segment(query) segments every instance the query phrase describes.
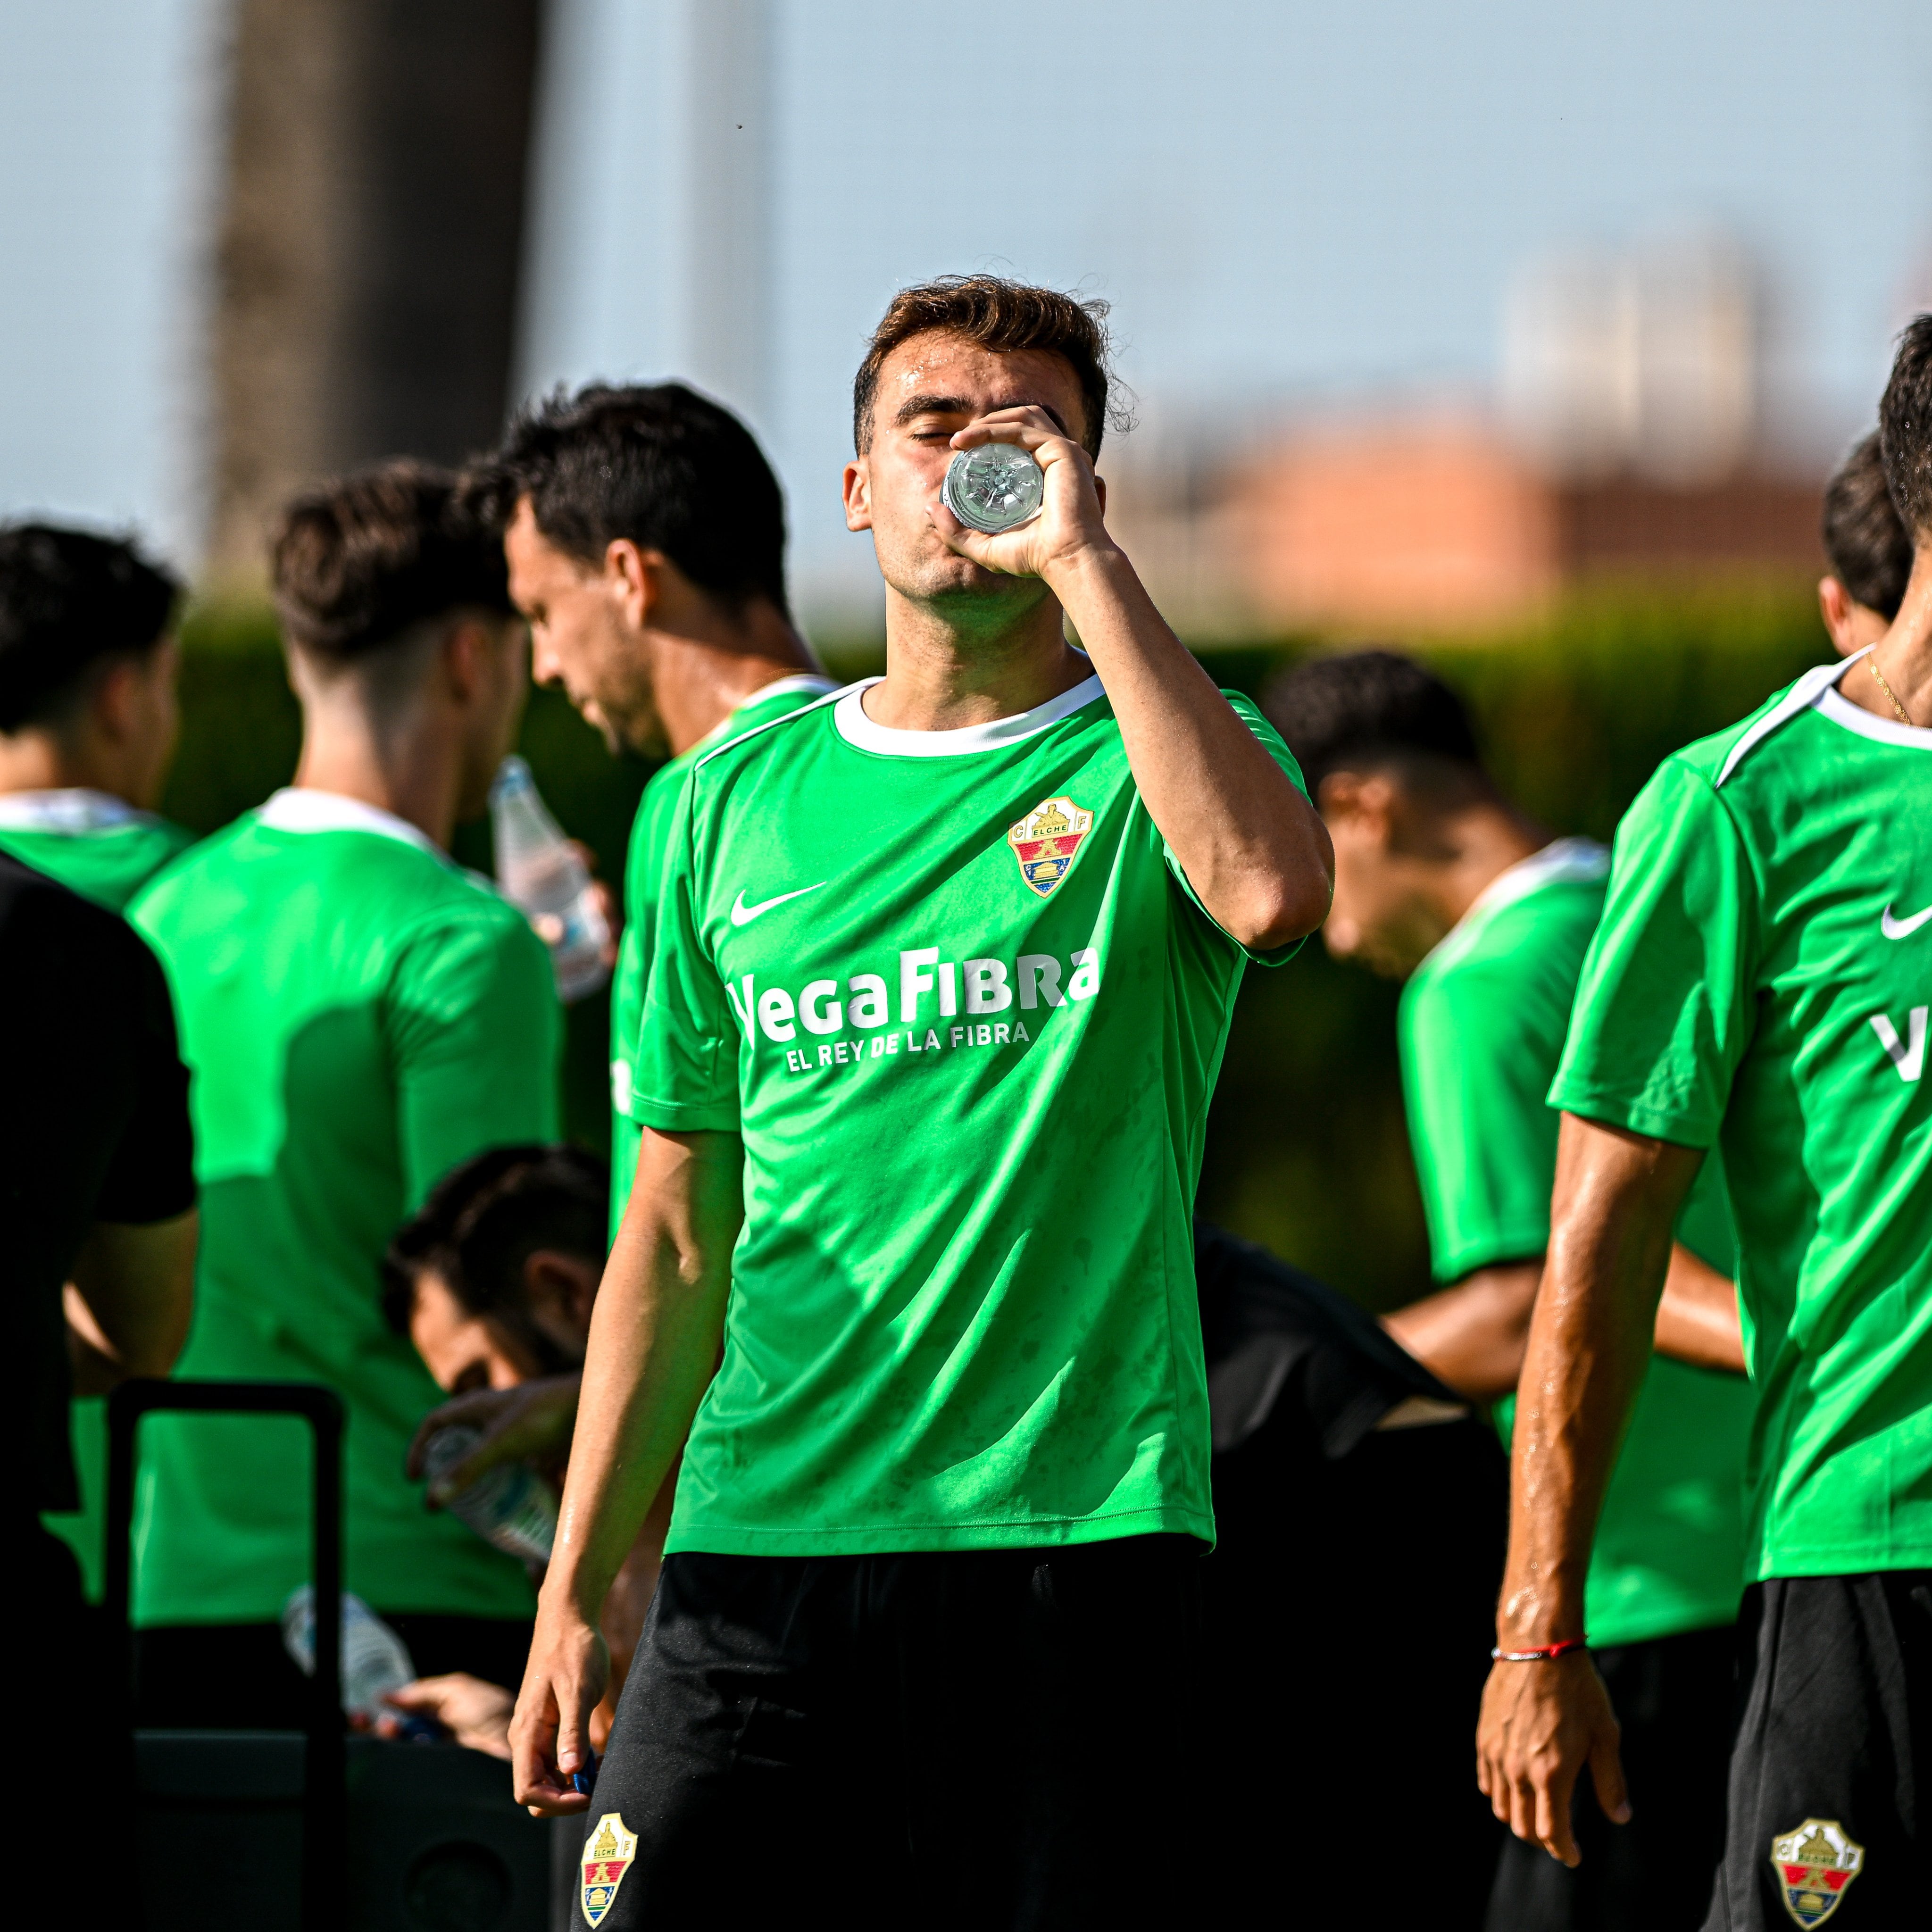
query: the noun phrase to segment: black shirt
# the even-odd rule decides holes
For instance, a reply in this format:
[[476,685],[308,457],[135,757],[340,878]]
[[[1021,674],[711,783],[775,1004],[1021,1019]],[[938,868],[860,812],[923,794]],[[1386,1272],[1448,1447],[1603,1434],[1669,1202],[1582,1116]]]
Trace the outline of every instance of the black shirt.
[[78,1506],[67,1419],[71,1388],[61,1293],[80,1246],[95,1222],[149,1224],[184,1214],[195,1202],[186,1071],[178,1057],[172,1011],[164,974],[154,956],[123,920],[0,854],[0,1066],[6,1070],[0,1129],[0,1307],[9,1362],[27,1384],[11,1403],[14,1467],[28,1469],[34,1507],[59,1510]]
[[1330,1287],[1277,1257],[1203,1220],[1195,1223],[1196,1262],[1214,1450],[1220,1455],[1239,1447],[1281,1409],[1290,1408],[1318,1453],[1333,1460],[1347,1456],[1390,1411],[1413,1396],[1455,1405],[1462,1400],[1403,1349],[1375,1318]]

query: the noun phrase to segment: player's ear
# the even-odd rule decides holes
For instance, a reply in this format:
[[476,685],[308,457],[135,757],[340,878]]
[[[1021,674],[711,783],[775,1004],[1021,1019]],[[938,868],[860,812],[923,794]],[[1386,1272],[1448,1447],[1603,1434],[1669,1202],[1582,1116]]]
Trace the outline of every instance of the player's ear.
[[667,560],[662,552],[642,548],[628,538],[614,539],[607,547],[604,564],[604,582],[627,626],[635,632],[646,629],[663,594],[663,568]]
[[842,477],[842,492],[848,529],[857,532],[872,528],[868,455],[860,455],[844,464]]
[[1398,802],[1394,787],[1385,774],[1342,770],[1328,773],[1317,788],[1316,804],[1332,838],[1354,843],[1387,847],[1393,838]]
[[559,1324],[580,1340],[587,1336],[592,1310],[601,1276],[600,1265],[585,1256],[556,1249],[537,1249],[525,1258],[523,1282],[534,1313],[543,1327],[554,1330]]
[[1828,574],[1820,580],[1817,589],[1821,616],[1834,647],[1840,656],[1848,656],[1857,647],[1852,635],[1854,603],[1842,582],[1834,574]]

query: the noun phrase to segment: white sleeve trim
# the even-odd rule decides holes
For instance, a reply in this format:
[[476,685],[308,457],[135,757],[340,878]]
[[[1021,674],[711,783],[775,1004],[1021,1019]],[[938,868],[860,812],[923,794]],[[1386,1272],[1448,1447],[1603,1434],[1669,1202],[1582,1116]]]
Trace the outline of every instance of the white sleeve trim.
[[1796,681],[1779,703],[1756,722],[1732,746],[1713,784],[1720,789],[1744,759],[1759,745],[1802,712],[1813,707],[1823,693],[1834,686],[1848,666],[1868,655],[1870,646],[1851,656],[1813,668]]

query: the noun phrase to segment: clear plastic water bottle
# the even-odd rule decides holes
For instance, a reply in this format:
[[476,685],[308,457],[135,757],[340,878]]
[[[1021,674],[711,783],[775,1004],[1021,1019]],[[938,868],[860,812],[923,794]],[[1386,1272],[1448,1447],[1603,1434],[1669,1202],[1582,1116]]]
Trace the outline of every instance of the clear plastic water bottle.
[[[413,1681],[417,1674],[409,1652],[400,1636],[359,1598],[345,1592],[342,1598],[340,1639],[341,1695],[344,1711],[373,1730],[381,1720],[394,1720],[399,1714],[384,1702],[387,1694]],[[315,1608],[313,1584],[305,1582],[290,1595],[280,1618],[285,1648],[305,1675],[313,1676],[315,1666]]]
[[[450,1499],[446,1508],[494,1546],[526,1561],[547,1563],[551,1553],[557,1525],[557,1502],[548,1482],[526,1462],[500,1463]],[[432,1484],[466,1457],[482,1438],[482,1431],[466,1424],[452,1424],[437,1431],[424,1447],[424,1466]]]
[[497,880],[506,896],[524,912],[550,949],[559,997],[567,1002],[581,999],[603,986],[609,976],[609,928],[583,860],[544,804],[525,760],[514,755],[504,758],[490,791]]

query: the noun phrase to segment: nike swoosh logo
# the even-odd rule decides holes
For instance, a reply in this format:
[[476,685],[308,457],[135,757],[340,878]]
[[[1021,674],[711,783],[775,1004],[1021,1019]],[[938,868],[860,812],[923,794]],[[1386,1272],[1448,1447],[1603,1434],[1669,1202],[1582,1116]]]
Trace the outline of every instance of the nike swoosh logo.
[[820,881],[811,886],[782,894],[752,905],[746,905],[742,889],[730,910],[730,920],[734,927],[742,927],[773,908],[820,888],[826,881]]
[[1906,938],[1932,920],[1932,906],[1905,919],[1894,919],[1888,905],[1882,915],[1882,930],[1887,940],[1897,940]]

